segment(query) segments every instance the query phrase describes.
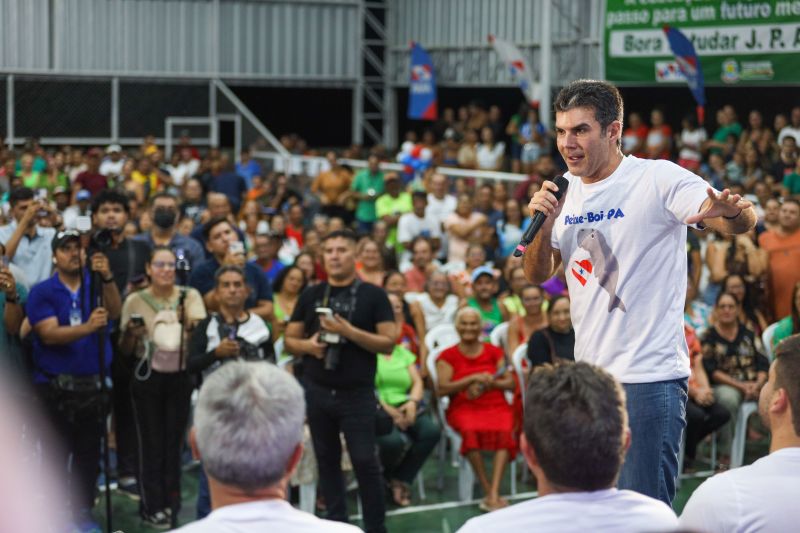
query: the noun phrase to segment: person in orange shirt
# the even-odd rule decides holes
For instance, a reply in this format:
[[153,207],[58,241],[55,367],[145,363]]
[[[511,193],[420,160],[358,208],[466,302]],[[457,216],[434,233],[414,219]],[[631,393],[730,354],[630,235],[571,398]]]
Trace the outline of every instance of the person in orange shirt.
[[792,197],[784,200],[780,209],[778,221],[779,227],[775,229],[766,231],[759,236],[759,246],[769,254],[769,286],[772,303],[773,319],[777,320],[790,314],[791,310],[791,298],[793,286],[800,281],[800,200]]

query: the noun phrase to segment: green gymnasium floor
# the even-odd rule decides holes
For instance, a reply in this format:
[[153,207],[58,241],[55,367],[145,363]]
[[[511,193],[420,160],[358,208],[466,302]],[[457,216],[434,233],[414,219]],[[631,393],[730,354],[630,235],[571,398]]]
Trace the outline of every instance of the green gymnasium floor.
[[[417,533],[453,533],[469,518],[482,514],[477,505],[477,500],[470,504],[462,504],[457,501],[457,470],[449,465],[445,468],[444,490],[437,490],[438,461],[432,456],[423,470],[427,500],[421,502],[415,486],[413,490],[411,507],[402,509],[391,506],[387,508],[387,528],[390,533],[412,532]],[[138,503],[112,491],[112,511],[114,531],[150,533],[155,530],[142,525],[138,517]],[[197,471],[195,467],[184,472],[183,479],[183,508],[180,514],[179,523],[184,524],[193,520],[197,490]],[[689,479],[683,481],[676,497],[674,508],[679,515],[691,494],[703,479]],[[745,457],[747,464],[767,453],[769,444],[765,441],[748,442]],[[532,497],[535,487],[530,480],[526,483],[517,482],[518,498],[511,503]],[[105,525],[105,504],[102,498],[95,510],[95,516],[101,525]],[[355,514],[357,509],[354,492],[350,492],[350,513]],[[509,495],[509,475],[507,470],[503,493]],[[705,451],[702,445],[697,457],[702,457]],[[358,520],[354,519],[355,524],[362,525]],[[476,486],[475,495],[479,492]]]

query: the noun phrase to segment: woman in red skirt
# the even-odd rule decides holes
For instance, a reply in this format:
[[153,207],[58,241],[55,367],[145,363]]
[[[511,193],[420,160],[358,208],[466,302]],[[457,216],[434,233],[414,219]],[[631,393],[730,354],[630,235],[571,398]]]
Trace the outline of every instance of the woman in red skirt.
[[[499,496],[499,488],[507,463],[516,453],[517,444],[513,431],[514,418],[512,408],[505,399],[504,391],[514,389],[514,383],[501,348],[481,342],[481,317],[475,309],[466,307],[459,310],[456,316],[455,325],[460,337],[460,343],[443,351],[437,361],[439,394],[451,396],[451,402],[446,415],[448,424],[462,436],[461,453],[466,456],[477,476],[485,494],[480,506],[482,510],[490,511],[507,506],[508,502]],[[495,451],[490,482],[480,451]]]

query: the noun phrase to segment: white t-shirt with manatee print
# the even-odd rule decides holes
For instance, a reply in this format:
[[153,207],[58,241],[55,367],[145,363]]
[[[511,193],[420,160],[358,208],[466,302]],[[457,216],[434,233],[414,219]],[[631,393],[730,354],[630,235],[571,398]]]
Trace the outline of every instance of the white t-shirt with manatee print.
[[603,181],[587,185],[578,177],[565,173],[569,183],[564,206],[554,225],[551,243],[561,254],[571,300],[571,315],[576,335],[575,359],[597,365],[607,370],[622,383],[645,383],[684,378],[689,375],[689,361],[683,326],[683,311],[687,277],[686,226],[685,219],[698,212],[707,195],[708,184],[700,177],[666,160],[647,160],[626,155],[616,170]]

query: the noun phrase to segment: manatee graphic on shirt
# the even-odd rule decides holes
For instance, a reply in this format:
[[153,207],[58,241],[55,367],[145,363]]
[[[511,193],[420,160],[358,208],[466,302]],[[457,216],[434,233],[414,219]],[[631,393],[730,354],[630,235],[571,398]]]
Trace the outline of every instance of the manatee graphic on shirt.
[[596,229],[582,228],[577,231],[577,243],[579,247],[587,251],[590,256],[590,261],[582,266],[589,267],[581,270],[582,278],[589,275],[595,276],[599,284],[609,295],[608,313],[611,313],[616,308],[626,313],[626,307],[616,292],[619,275],[619,264],[603,234]]

